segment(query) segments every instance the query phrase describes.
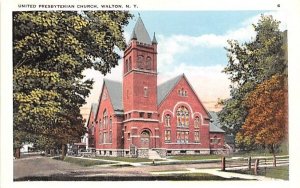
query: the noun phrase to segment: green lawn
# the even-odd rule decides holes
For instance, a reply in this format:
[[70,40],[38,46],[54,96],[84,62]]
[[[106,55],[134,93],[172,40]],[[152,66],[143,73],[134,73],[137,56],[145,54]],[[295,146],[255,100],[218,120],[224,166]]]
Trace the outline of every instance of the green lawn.
[[[224,156],[222,155],[177,155],[175,156],[168,156],[169,159],[184,160],[196,160],[213,159],[220,159]],[[272,154],[268,152],[259,151],[255,151],[253,152],[243,152],[235,153],[228,155],[223,155],[227,158],[236,157],[243,157],[245,158],[251,156],[251,157],[262,156],[271,157],[272,155]],[[281,154],[276,154],[276,156],[281,155],[288,155],[285,153],[279,153]],[[287,157],[289,156],[285,157],[283,158],[289,158]]]
[[220,155],[179,155],[177,156],[172,156],[168,157],[169,159],[184,160],[195,160],[210,159],[220,159],[221,161],[222,156]]
[[[266,168],[260,167],[258,171],[258,175],[273,178],[287,180],[289,180],[289,167],[287,166],[281,166],[279,167],[272,167]],[[231,170],[230,172],[240,173],[243,174],[247,174],[254,175],[254,174],[253,170],[249,171],[250,170]]]
[[[102,156],[98,156],[94,158],[99,159],[110,160],[117,161],[128,162],[132,163],[147,162],[152,162],[152,160],[151,159],[141,158],[136,158],[120,157],[116,157]],[[157,161],[159,160],[154,160]]]
[[112,162],[97,161],[95,160],[81,159],[77,158],[65,157],[64,161],[67,162],[77,164],[81,166],[86,166],[84,167],[97,165],[110,164],[115,164]]
[[163,180],[163,177],[170,176],[168,177],[172,177],[171,180],[181,181],[184,180],[193,180],[197,181],[202,180],[202,181],[219,180],[243,180],[245,179],[235,178],[225,178],[218,176],[213,175],[205,173],[184,173],[182,174],[163,175],[157,176],[162,178],[159,178]]
[[265,174],[266,177],[276,178],[278,179],[289,180],[289,166],[281,166],[279,167],[267,168]]

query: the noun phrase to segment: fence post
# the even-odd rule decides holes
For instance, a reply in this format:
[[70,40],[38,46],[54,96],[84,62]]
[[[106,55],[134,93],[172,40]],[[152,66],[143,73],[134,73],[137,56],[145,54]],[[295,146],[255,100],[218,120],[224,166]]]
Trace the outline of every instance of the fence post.
[[250,172],[251,168],[251,155],[248,159],[248,169]]
[[256,159],[254,169],[254,174],[257,175],[258,175],[258,169],[259,163],[259,159]]
[[222,161],[221,168],[222,171],[225,171],[226,166],[225,161],[225,157],[222,157]]

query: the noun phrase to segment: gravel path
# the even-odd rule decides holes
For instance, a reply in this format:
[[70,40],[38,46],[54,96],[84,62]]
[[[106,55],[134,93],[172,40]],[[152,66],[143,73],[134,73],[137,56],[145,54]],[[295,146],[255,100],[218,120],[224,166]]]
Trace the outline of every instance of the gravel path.
[[220,165],[216,163],[192,164],[170,165],[152,166],[138,166],[114,167],[103,165],[98,166],[84,167],[74,164],[52,159],[47,157],[29,157],[31,158],[20,159],[14,160],[14,179],[31,176],[44,176],[57,175],[61,174],[66,175],[79,176],[95,174],[109,176],[131,176],[135,175],[144,176],[149,176],[154,171],[177,171],[184,170],[187,168],[216,168],[220,166]]

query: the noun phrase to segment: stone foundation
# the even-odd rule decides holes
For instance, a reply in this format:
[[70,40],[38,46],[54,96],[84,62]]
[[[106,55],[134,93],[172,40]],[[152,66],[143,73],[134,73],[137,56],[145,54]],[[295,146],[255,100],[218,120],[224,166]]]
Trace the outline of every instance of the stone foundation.
[[125,155],[124,152],[124,150],[96,150],[96,156],[106,156],[117,157],[121,157]]
[[[160,156],[160,157],[165,158],[166,156],[179,155],[205,155],[214,154],[218,155],[223,154],[228,154],[230,150],[226,149],[202,150],[169,150],[162,148],[153,148],[152,150],[156,151]],[[125,150],[121,149],[115,150],[95,150],[97,151],[91,155],[102,156],[121,157],[128,157],[137,158],[135,157],[142,158],[147,158],[149,157],[149,153],[147,148],[139,148],[141,149],[136,149],[136,151],[134,154],[129,151],[131,150]]]
[[226,155],[230,153],[230,150],[228,149],[212,149],[210,153],[211,154],[220,155],[224,155],[225,154]]
[[149,149],[137,149],[137,157],[142,158],[148,158],[149,156]]
[[153,148],[155,149],[151,149],[157,152],[160,156],[161,158],[165,158],[167,155],[167,150],[165,149],[159,149]]
[[166,156],[167,154],[167,156],[176,155],[208,155],[210,154],[210,150],[167,150]]

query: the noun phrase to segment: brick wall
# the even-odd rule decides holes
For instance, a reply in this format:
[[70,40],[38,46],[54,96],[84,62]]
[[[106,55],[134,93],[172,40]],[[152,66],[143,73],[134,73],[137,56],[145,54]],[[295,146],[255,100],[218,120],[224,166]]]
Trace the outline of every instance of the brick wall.
[[[184,149],[190,149],[209,148],[209,124],[208,115],[203,106],[185,78],[184,75],[168,96],[160,105],[158,111],[160,115],[159,122],[160,120],[160,129],[162,148]],[[183,106],[187,108],[189,112],[189,125],[188,129],[184,128],[177,128],[177,119],[176,112],[178,107]],[[189,143],[185,144],[177,144],[177,131],[189,131]],[[171,128],[167,128],[165,125],[165,115],[167,114],[171,115]],[[165,130],[171,130],[171,139],[170,143],[165,143]],[[200,119],[200,123],[199,128],[194,128],[194,119],[197,115]],[[200,137],[200,143],[195,143],[194,134],[195,131],[199,131]],[[179,96],[178,91],[182,89],[187,92],[187,96]]]

